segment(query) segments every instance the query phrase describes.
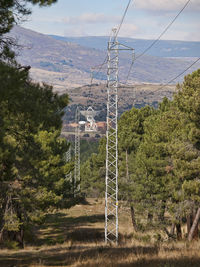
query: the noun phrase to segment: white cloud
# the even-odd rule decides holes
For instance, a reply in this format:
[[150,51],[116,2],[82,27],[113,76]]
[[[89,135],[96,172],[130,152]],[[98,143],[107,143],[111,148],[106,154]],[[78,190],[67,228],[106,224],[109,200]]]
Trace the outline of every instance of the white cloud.
[[177,30],[179,29],[175,30],[172,32],[166,33],[163,37],[162,39],[165,40],[183,40],[188,41],[188,32],[187,32],[183,30]]
[[[186,0],[135,0],[135,2],[133,2],[133,7],[135,7],[139,9],[143,9],[151,11],[174,11],[179,10],[186,4]],[[200,1],[198,0],[193,0],[188,4],[187,9],[191,11],[191,10],[195,11],[200,10]]]
[[69,28],[67,27],[64,31],[64,36],[76,37],[83,36],[88,36],[87,30],[85,29],[83,25],[79,25],[79,26],[71,28],[70,26]]
[[88,24],[97,24],[97,23],[101,24],[113,22],[111,23],[117,23],[120,19],[120,17],[116,16],[110,16],[100,13],[85,13],[79,16],[73,16],[65,17],[63,20],[65,23],[70,24],[76,25],[81,23]]
[[120,33],[119,31],[119,36],[124,37],[134,37],[134,35],[137,31],[138,33],[138,27],[136,25],[127,23],[124,23],[121,28]]
[[196,41],[200,42],[200,36],[199,31],[192,31],[189,33],[188,34],[185,39],[187,41]]

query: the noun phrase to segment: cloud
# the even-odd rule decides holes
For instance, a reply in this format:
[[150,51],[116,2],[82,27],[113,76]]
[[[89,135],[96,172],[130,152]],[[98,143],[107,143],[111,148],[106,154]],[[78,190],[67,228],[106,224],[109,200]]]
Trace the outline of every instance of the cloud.
[[186,41],[190,40],[188,41],[196,41],[200,42],[200,36],[199,31],[192,31],[189,33],[188,34],[185,39]]
[[118,23],[120,19],[120,17],[116,16],[110,16],[100,13],[85,13],[79,16],[73,16],[65,17],[63,20],[65,23],[73,25],[82,24],[98,24],[113,23]]
[[64,36],[76,37],[83,36],[88,36],[87,30],[85,29],[83,25],[79,25],[79,26],[71,28],[70,26],[69,28],[67,27],[64,31]]
[[[133,8],[135,7],[139,9],[142,9],[152,11],[174,11],[179,10],[186,4],[186,0],[175,0],[177,1],[169,0],[136,0],[133,4]],[[187,10],[194,11],[200,10],[200,1],[198,0],[193,0],[188,4],[187,9]]]
[[135,25],[134,24],[124,23],[121,28],[120,33],[119,31],[119,36],[124,37],[134,37],[134,35],[137,31],[138,33],[139,28]]

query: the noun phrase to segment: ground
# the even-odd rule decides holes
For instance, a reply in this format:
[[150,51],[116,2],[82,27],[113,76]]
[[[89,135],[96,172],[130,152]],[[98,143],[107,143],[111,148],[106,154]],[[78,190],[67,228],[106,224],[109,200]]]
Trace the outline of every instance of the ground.
[[129,210],[125,208],[120,208],[119,219],[119,225],[120,241],[118,246],[106,246],[104,243],[104,203],[103,199],[89,199],[84,203],[76,206],[68,210],[56,210],[48,214],[44,225],[34,230],[36,237],[30,236],[30,241],[25,246],[25,250],[0,250],[0,267],[37,266],[41,267],[48,266],[101,267],[99,266],[107,267],[138,266],[167,267],[200,267],[200,242],[196,241],[191,244],[184,242],[172,243],[167,241],[160,243],[153,240],[149,240],[144,236],[139,238],[133,231]]

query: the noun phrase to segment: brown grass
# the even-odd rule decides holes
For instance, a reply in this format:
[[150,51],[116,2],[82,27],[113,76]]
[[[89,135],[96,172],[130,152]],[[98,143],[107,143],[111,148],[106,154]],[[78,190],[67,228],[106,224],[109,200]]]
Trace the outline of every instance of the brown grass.
[[24,250],[0,250],[0,267],[9,266],[38,266],[42,267],[47,266],[71,266],[75,267],[122,266],[128,266],[177,267],[181,266],[186,267],[196,267],[200,266],[200,242],[194,242],[190,244],[183,242],[170,242],[156,243],[152,240],[147,242],[137,241],[133,234],[130,216],[127,212],[120,213],[119,219],[120,231],[120,242],[119,246],[105,246],[104,241],[104,204],[103,200],[89,199],[85,205],[77,205],[69,210],[64,210],[56,211],[48,215],[45,224],[36,231],[36,237],[33,244],[29,243]]

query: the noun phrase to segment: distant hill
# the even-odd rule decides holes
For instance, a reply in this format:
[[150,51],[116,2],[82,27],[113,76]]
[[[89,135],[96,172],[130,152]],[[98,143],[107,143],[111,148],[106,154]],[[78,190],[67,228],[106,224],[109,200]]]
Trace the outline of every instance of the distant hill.
[[[140,108],[149,105],[154,107],[158,107],[158,103],[160,103],[165,95],[167,97],[170,99],[172,98],[173,94],[176,90],[174,85],[168,85],[164,87],[159,85],[151,84],[135,84],[134,86],[120,87],[118,91],[118,100],[119,98],[118,106],[118,110],[119,116],[125,111],[131,109],[133,105],[137,108]],[[71,89],[66,90],[70,97],[70,103],[67,109],[66,115],[64,118],[65,123],[72,122],[74,121],[76,109],[77,105],[78,105],[80,109],[85,109],[85,107],[92,106],[96,110],[100,111],[96,118],[99,121],[106,121],[106,114],[107,110],[106,106],[107,100],[107,89],[106,85],[100,84],[101,85],[95,84],[91,85],[83,86],[82,87]],[[84,121],[84,117],[80,119]],[[162,90],[158,89],[162,88]]]
[[[18,55],[18,59],[22,64],[32,66],[31,71],[33,79],[37,81],[43,81],[53,85],[55,89],[61,93],[67,88],[73,88],[89,84],[91,79],[91,67],[95,65],[101,64],[106,54],[106,52],[100,49],[91,48],[74,43],[56,39],[47,35],[42,34],[20,27],[16,27],[11,31],[11,36],[19,40],[17,42],[23,46],[17,51]],[[131,83],[165,83],[167,82],[188,67],[194,60],[194,58],[168,58],[156,57],[144,55],[135,62],[129,81]],[[120,60],[119,77],[122,83],[125,79],[131,62],[130,55],[126,53],[121,53]],[[94,83],[100,83],[105,82],[106,76],[106,68],[99,73],[94,73]],[[188,73],[200,67],[200,63],[193,66],[188,72]]]
[[[146,53],[151,56],[164,57],[200,57],[200,42],[181,41],[167,40],[160,40]],[[79,45],[91,48],[106,50],[107,46],[108,37],[103,36],[77,37],[64,37],[53,35],[49,35],[57,40],[79,44]],[[138,39],[128,38],[118,38],[119,42],[135,48],[136,53],[139,54],[141,53],[148,47],[152,44],[153,40]]]

